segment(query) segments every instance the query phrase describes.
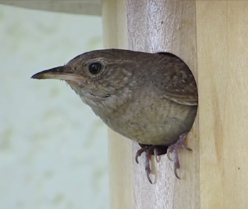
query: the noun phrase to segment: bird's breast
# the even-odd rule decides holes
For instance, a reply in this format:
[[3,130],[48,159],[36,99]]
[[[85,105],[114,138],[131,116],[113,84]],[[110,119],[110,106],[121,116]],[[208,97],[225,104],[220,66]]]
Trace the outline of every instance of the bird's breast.
[[142,144],[170,144],[176,141],[181,134],[189,131],[193,123],[196,113],[196,106],[189,106],[181,105],[165,99],[159,101],[155,101],[151,103],[147,103],[143,100],[144,101],[137,101],[120,106],[116,109],[109,110],[96,111],[100,117],[110,128],[124,136],[136,141]]

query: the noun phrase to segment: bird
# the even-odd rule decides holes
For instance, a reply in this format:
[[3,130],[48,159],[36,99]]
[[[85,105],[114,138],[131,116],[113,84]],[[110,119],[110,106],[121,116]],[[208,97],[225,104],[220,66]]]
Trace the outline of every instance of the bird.
[[140,156],[145,152],[145,168],[147,177],[150,183],[152,183],[150,176],[151,172],[150,161],[153,154],[157,160],[159,155],[167,154],[168,158],[174,162],[174,172],[176,177],[180,178],[177,171],[180,167],[178,152],[181,148],[191,150],[186,145],[186,138],[194,122],[197,113],[198,103],[198,98],[197,85],[194,77],[191,71],[185,62],[177,56],[168,52],[164,52],[152,53],[120,49],[103,49],[86,52],[75,57],[66,64],[36,73],[30,78],[37,79],[57,79],[66,81],[81,99],[86,104],[91,107],[94,113],[101,118],[106,125],[116,132],[138,143],[140,147],[136,154],[135,159],[137,163]]

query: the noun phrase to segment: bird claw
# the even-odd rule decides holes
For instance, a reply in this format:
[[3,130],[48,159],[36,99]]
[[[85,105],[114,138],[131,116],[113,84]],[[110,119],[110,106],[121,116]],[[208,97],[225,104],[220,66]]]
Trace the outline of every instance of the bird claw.
[[[164,149],[164,146],[152,145],[142,145],[140,146],[144,146],[136,152],[135,160],[137,164],[138,162],[139,164],[138,158],[143,154],[141,153],[145,152],[145,169],[148,180],[151,184],[154,184],[156,181],[156,175],[154,181],[151,180],[150,174],[152,173],[151,164],[151,157],[153,154],[156,161],[157,162],[161,161],[160,160],[160,156],[159,155],[166,153],[167,147],[167,145]],[[162,148],[162,149],[160,148],[161,146]]]
[[146,150],[150,147],[146,146],[140,149],[136,152],[135,160],[138,165],[139,163],[138,159],[142,154],[142,153],[146,151]]
[[158,154],[158,151],[155,147],[154,149],[154,156],[157,163],[160,162],[161,158]]
[[[139,163],[138,158],[143,154],[141,153],[145,152],[145,169],[148,180],[151,184],[156,183],[156,178],[154,182],[151,180],[150,175],[152,173],[151,166],[151,157],[153,154],[156,161],[157,162],[161,161],[160,160],[160,155],[162,154],[166,154],[167,152],[167,156],[170,161],[174,162],[174,173],[177,178],[180,179],[179,175],[178,175],[177,171],[180,167],[180,164],[178,154],[179,149],[185,149],[189,151],[193,151],[191,149],[187,147],[185,141],[188,134],[189,133],[184,133],[179,136],[179,138],[176,143],[173,144],[169,146],[163,145],[145,145],[139,144],[141,145],[141,149],[139,149],[136,153],[135,160],[138,164]],[[173,153],[173,160],[171,154],[171,153]]]
[[[181,134],[177,142],[169,146],[168,149],[167,156],[169,160],[174,162],[174,173],[177,178],[180,179],[179,175],[178,175],[177,171],[180,167],[180,164],[178,154],[179,149],[185,149],[189,151],[192,151],[192,149],[188,148],[186,145],[185,141],[188,133],[183,133],[185,134]],[[174,160],[172,160],[171,155],[172,152],[174,155]]]
[[148,153],[146,153],[145,158],[145,169],[148,180],[152,185],[153,183],[150,177],[151,171],[150,163],[151,155]]
[[172,163],[173,161],[171,157],[170,152],[167,152],[167,157]]

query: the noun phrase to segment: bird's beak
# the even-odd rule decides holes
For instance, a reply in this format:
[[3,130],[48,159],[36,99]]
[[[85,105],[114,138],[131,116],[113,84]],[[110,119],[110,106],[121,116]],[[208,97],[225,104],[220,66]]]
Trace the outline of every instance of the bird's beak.
[[71,71],[68,67],[64,66],[59,66],[54,68],[42,71],[33,75],[31,78],[36,79],[58,79],[68,81],[80,82],[84,80],[83,76],[80,75],[76,73]]

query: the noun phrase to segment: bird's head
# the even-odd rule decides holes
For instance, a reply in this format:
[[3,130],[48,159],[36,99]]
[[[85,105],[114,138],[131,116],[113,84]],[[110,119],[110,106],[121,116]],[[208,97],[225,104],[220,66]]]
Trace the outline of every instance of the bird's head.
[[32,78],[37,79],[54,79],[65,80],[71,87],[82,99],[86,103],[91,106],[99,101],[100,103],[111,97],[115,97],[119,94],[123,94],[127,93],[124,87],[131,87],[132,83],[133,70],[131,70],[135,68],[132,66],[135,62],[130,61],[129,53],[125,51],[114,49],[107,50],[100,50],[88,52],[80,55],[76,57],[71,60],[65,65],[45,70],[33,75]]

